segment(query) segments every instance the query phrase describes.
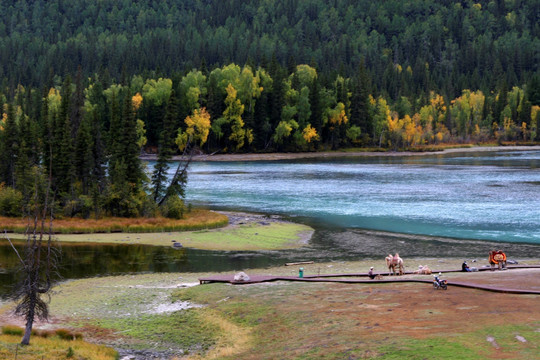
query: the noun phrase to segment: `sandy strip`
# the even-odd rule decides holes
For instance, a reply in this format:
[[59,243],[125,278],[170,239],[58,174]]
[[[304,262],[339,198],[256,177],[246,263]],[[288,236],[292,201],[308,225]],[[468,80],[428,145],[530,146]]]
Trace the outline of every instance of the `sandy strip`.
[[[480,146],[457,148],[451,148],[440,151],[412,152],[408,151],[400,152],[391,151],[371,152],[341,152],[337,151],[331,152],[315,152],[293,153],[259,153],[237,154],[211,154],[195,155],[191,161],[209,162],[232,161],[270,161],[299,159],[318,158],[355,157],[371,157],[380,156],[384,157],[415,156],[443,155],[447,154],[504,151],[536,151],[540,150],[540,145],[533,146],[488,146],[484,147]],[[154,161],[158,156],[151,154],[141,156],[141,160]],[[182,156],[175,156],[172,160],[182,160]]]

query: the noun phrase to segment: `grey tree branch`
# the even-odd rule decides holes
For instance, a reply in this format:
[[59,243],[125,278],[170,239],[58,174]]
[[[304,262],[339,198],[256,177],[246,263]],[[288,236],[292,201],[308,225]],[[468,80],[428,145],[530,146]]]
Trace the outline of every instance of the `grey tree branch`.
[[24,266],[24,262],[22,258],[19,253],[15,247],[7,234],[7,231],[4,230],[5,237],[8,241],[13,249],[22,265],[23,266]]

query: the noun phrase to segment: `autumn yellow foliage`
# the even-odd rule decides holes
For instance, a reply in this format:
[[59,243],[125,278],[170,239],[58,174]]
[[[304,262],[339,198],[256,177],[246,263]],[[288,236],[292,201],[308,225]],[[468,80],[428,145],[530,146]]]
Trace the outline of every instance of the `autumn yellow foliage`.
[[132,104],[135,111],[137,111],[142,103],[143,99],[142,95],[140,93],[136,93],[132,98]]
[[302,134],[302,136],[307,143],[310,143],[311,141],[315,141],[319,139],[319,137],[315,128],[312,127],[311,124],[309,124],[303,129]]
[[179,131],[178,138],[177,136],[176,143],[180,150],[184,150],[190,140],[198,142],[201,147],[206,141],[210,130],[211,124],[210,119],[210,115],[204,107],[202,109],[193,109],[193,115],[187,116],[184,121],[187,126],[186,130],[183,132]]

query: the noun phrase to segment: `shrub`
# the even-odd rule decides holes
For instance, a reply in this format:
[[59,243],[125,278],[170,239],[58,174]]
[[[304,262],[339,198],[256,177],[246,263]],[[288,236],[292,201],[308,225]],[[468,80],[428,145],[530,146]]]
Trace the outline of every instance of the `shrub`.
[[22,193],[10,187],[7,187],[0,183],[0,215],[10,217],[18,217],[22,215],[22,201],[23,197]]
[[158,209],[157,205],[153,199],[149,197],[147,197],[143,200],[141,208],[140,215],[147,218],[151,218],[155,217],[158,213]]
[[78,211],[78,204],[76,200],[67,200],[65,203],[64,207],[63,205],[62,213],[64,217],[73,217]]
[[168,199],[162,207],[162,212],[165,217],[175,219],[182,219],[186,210],[183,200],[177,196],[173,196]]
[[89,218],[91,214],[94,207],[94,205],[92,197],[90,196],[85,195],[81,195],[78,200],[78,209],[79,213],[82,218]]
[[36,335],[43,338],[48,338],[54,334],[55,333],[49,330],[38,330],[37,332],[36,330]]
[[21,328],[16,326],[10,325],[5,325],[7,326],[2,326],[2,334],[9,335],[23,336],[24,330]]
[[70,331],[66,329],[57,329],[55,332],[55,333],[60,339],[67,340],[74,340],[75,338],[74,334]]

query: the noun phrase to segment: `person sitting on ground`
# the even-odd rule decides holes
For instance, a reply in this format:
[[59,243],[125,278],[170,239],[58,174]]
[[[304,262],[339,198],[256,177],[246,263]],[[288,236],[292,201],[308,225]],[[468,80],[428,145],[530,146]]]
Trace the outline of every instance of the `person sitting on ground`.
[[462,272],[471,272],[471,270],[467,264],[467,263],[465,260],[462,265]]
[[370,271],[369,269],[368,276],[371,278],[369,279],[373,279],[377,276],[373,273],[373,269],[375,268],[371,267],[370,266]]

